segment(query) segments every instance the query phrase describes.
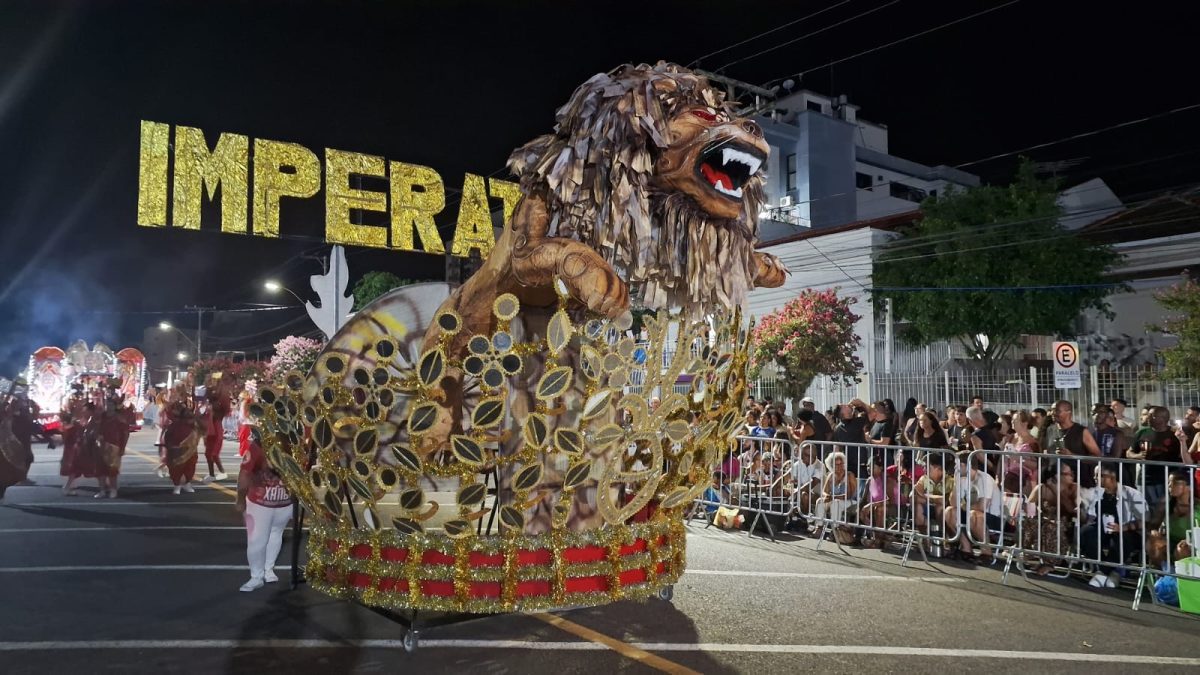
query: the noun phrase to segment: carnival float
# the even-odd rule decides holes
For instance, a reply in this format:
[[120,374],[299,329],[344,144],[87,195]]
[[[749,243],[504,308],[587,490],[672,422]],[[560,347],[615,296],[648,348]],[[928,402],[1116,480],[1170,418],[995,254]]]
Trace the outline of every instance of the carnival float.
[[142,352],[134,348],[126,348],[114,353],[107,345],[98,342],[91,348],[82,340],[77,340],[66,350],[53,346],[42,347],[30,355],[25,378],[29,387],[29,397],[40,409],[42,428],[48,433],[53,433],[58,427],[58,417],[67,399],[73,394],[100,401],[112,385],[118,385],[118,391],[127,405],[140,413],[146,384],[146,360]]

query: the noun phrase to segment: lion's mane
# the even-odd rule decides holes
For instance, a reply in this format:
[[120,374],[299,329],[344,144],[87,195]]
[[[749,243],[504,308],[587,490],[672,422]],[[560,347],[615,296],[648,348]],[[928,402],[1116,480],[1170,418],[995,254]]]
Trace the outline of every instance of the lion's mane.
[[653,181],[656,158],[670,145],[668,123],[674,115],[691,106],[702,105],[727,110],[723,93],[711,87],[706,79],[678,65],[660,62],[656,65],[625,65],[587,80],[557,112],[554,133],[541,136],[513,152],[508,164],[526,194],[544,197],[551,215],[549,235],[580,240],[598,251],[630,286],[633,304],[653,308],[679,307],[690,313],[704,313],[718,306],[739,306],[753,284],[753,257],[758,211],[764,197],[761,175],[743,185],[743,212],[737,220],[716,219],[702,211],[688,195],[656,191]]

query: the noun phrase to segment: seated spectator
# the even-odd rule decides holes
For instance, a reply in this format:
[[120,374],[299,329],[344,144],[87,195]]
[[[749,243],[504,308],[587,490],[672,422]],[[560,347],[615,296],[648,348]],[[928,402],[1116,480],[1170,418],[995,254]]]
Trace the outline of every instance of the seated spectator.
[[1182,543],[1186,545],[1186,538],[1191,529],[1200,523],[1200,505],[1195,502],[1192,482],[1186,473],[1173,473],[1171,477],[1167,499],[1155,506],[1153,516],[1147,520],[1147,526],[1151,531],[1148,536],[1147,551],[1148,557],[1155,567],[1169,569],[1169,563],[1178,559],[1175,555]]
[[788,493],[792,496],[793,513],[803,520],[813,513],[817,497],[821,493],[822,483],[826,473],[825,466],[819,459],[812,444],[804,443],[800,447],[799,456],[792,459],[785,468],[788,479]]
[[[1080,534],[1080,546],[1082,555],[1087,558],[1101,560],[1119,565],[1142,550],[1141,523],[1146,511],[1146,503],[1142,494],[1135,489],[1119,484],[1118,472],[1110,464],[1097,468],[1097,480],[1099,487],[1091,489],[1085,499],[1085,509],[1088,519]],[[1120,578],[1119,568],[1101,566],[1088,585],[1097,588],[1117,588]]]
[[916,482],[913,489],[914,511],[914,519],[917,531],[929,535],[928,526],[934,522],[940,522],[954,493],[954,478],[943,465],[945,459],[950,455],[932,452],[927,455],[925,473]]
[[[1004,524],[1002,516],[1004,504],[1004,494],[993,477],[987,473],[985,458],[981,455],[974,455],[969,462],[968,480],[965,485],[957,486],[956,490],[960,499],[960,504],[949,507],[946,513],[947,532],[953,532],[959,543],[957,557],[968,562],[976,562],[972,542],[967,533],[968,527],[974,542],[980,542],[981,553],[980,560],[989,565],[993,559],[989,544],[989,531],[1001,531]],[[959,522],[964,523],[966,527],[958,527]]]
[[914,483],[924,475],[924,468],[904,450],[896,450],[893,459],[893,463],[885,469],[885,477],[889,482],[889,498],[894,506],[898,508],[907,508],[910,503],[910,497]]
[[[867,527],[878,529],[886,529],[886,519],[890,509],[894,511],[895,505],[887,501],[888,484],[882,464],[873,460],[869,463],[870,477],[867,481],[867,486],[859,507],[860,522]],[[864,542],[864,546],[871,548],[881,548],[885,542],[884,537],[879,531],[872,531],[868,540]]]
[[1027,555],[1026,562],[1030,564],[1037,563],[1036,574],[1043,577],[1055,568],[1070,549],[1081,504],[1079,492],[1070,465],[1063,464],[1059,466],[1049,465],[1043,470],[1040,483],[1031,490],[1027,500],[1037,512],[1034,517],[1027,517],[1022,526],[1021,537],[1021,548],[1037,552],[1041,555]]
[[839,543],[846,543],[853,538],[853,530],[848,526],[847,517],[858,489],[856,476],[847,470],[847,460],[845,454],[840,452],[832,452],[825,458],[826,476],[823,483],[821,496],[817,501],[814,517],[831,520],[834,527],[834,535]]
[[712,482],[703,494],[701,507],[702,507],[708,520],[713,521],[716,514],[721,505],[728,504],[730,499],[727,476],[723,473],[718,471],[714,473]]

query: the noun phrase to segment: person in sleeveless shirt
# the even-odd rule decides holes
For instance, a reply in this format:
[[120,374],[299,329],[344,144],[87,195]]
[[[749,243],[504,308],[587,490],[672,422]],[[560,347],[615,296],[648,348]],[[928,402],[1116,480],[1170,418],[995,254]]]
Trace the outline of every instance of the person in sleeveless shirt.
[[[1053,411],[1053,421],[1047,427],[1046,442],[1043,446],[1047,452],[1065,456],[1082,457],[1098,457],[1102,454],[1092,435],[1087,433],[1087,429],[1073,420],[1073,406],[1069,401],[1061,400],[1055,404]],[[1085,488],[1096,488],[1095,468],[1097,463],[1073,461],[1071,465],[1081,486]]]

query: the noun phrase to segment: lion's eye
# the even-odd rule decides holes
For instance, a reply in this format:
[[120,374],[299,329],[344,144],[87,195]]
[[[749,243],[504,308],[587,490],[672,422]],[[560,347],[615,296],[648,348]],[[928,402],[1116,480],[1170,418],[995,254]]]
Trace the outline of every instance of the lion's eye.
[[716,113],[710,109],[703,108],[699,108],[691,111],[692,114],[708,122],[712,122],[716,121]]

